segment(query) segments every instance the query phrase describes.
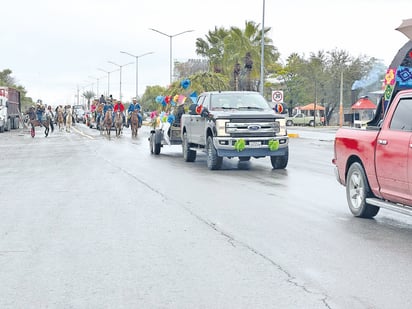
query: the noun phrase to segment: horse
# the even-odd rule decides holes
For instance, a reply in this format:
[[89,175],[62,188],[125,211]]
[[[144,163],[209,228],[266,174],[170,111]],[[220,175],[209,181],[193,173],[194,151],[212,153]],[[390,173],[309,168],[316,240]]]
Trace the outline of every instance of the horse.
[[110,109],[106,111],[104,118],[103,124],[103,128],[106,132],[109,138],[110,138],[110,132],[112,125],[112,109],[111,111]]
[[59,107],[57,111],[57,123],[59,127],[60,132],[61,131],[64,130],[64,121],[63,112],[62,108]]
[[134,110],[131,115],[131,120],[130,118],[131,126],[132,138],[137,138],[139,123],[138,115],[138,111],[136,110]]
[[72,110],[71,108],[67,108],[66,111],[66,116],[65,121],[66,119],[65,123],[66,127],[66,132],[71,132],[71,128],[73,120]]
[[45,137],[49,137],[48,136],[50,129],[50,118],[45,115],[44,114],[41,121],[38,120],[35,109],[36,108],[30,107],[27,114],[28,114],[30,120],[29,121],[31,125],[31,135],[34,139],[35,133],[35,127],[38,126],[44,126],[45,129],[44,134],[45,132]]
[[120,137],[121,133],[122,133],[123,121],[123,117],[121,112],[119,111],[118,110],[115,114],[114,120],[114,124],[116,132],[116,137]]

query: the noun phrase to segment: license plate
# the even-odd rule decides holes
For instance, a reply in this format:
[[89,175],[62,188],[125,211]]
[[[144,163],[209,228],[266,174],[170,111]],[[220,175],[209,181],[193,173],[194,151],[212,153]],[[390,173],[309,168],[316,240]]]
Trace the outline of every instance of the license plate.
[[257,147],[261,146],[261,142],[259,141],[250,141],[249,144],[250,147]]

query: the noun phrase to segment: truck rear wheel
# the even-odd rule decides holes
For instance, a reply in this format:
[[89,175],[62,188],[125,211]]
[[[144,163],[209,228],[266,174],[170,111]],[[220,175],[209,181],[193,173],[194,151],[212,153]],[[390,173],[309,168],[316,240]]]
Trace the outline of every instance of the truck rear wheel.
[[207,141],[207,146],[206,144],[207,152],[207,165],[210,170],[217,170],[221,168],[222,164],[223,158],[218,156],[217,153],[217,152],[213,144],[213,141],[212,136],[208,136]]
[[271,156],[271,162],[273,169],[284,169],[287,167],[289,154],[288,149],[288,147],[287,146],[285,155],[281,156]]
[[353,215],[357,217],[366,218],[371,218],[377,215],[380,208],[376,206],[372,205],[366,203],[366,198],[373,196],[368,183],[365,173],[364,169],[360,163],[354,162],[350,167],[348,171],[346,183],[346,193],[348,205]]
[[147,140],[149,140],[149,144],[150,152],[152,155],[154,152],[154,133],[150,133],[149,139]]
[[190,149],[190,145],[189,145],[186,132],[183,133],[182,144],[182,148],[184,160],[187,162],[194,162],[196,158],[196,151]]
[[154,153],[155,155],[159,155],[161,151],[161,143],[156,143],[154,140]]

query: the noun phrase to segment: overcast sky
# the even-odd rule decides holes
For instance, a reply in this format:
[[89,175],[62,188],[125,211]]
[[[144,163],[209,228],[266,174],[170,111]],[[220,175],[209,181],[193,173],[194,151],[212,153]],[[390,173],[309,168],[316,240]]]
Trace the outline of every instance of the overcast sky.
[[[253,21],[261,25],[263,16],[263,0],[132,0],[12,0],[3,5],[0,32],[1,47],[0,52],[0,70],[11,69],[17,82],[24,86],[33,100],[41,99],[47,104],[74,104],[77,89],[97,91],[97,79],[99,79],[99,94],[107,93],[108,87],[115,98],[119,98],[120,88],[120,73],[116,72],[110,74],[110,85],[108,85],[108,74],[100,70],[111,71],[118,69],[111,61],[121,65],[134,62],[122,68],[122,92],[124,101],[129,101],[136,93],[136,59],[119,51],[125,51],[138,56],[148,52],[154,52],[138,59],[138,82],[139,95],[143,94],[146,86],[158,85],[165,86],[169,85],[169,73],[170,41],[168,37],[148,29],[153,28],[170,35],[189,30],[195,30],[172,38],[172,58],[183,62],[198,57],[195,52],[195,42],[197,38],[204,38],[209,30],[213,30],[215,26],[229,28],[233,26],[243,28],[246,21]],[[265,27],[271,27],[270,36],[281,55],[283,61],[294,51],[308,58],[310,53],[322,50],[343,49],[353,56],[365,55],[378,58],[388,66],[397,51],[409,40],[402,34],[394,29],[404,20],[412,17],[412,0],[291,0],[285,1],[265,0]]]

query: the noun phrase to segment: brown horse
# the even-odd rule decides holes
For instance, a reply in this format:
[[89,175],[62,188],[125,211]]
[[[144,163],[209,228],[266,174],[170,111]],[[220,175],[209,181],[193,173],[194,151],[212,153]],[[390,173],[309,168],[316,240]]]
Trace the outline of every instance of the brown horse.
[[139,121],[138,116],[138,111],[136,110],[134,110],[131,115],[131,119],[130,120],[131,124],[132,138],[137,138],[138,132]]
[[66,117],[65,119],[66,132],[71,132],[71,128],[73,120],[72,108],[71,110],[71,108],[67,108],[66,111]]
[[35,108],[31,107],[30,107],[28,111],[31,127],[31,135],[34,139],[35,133],[35,127],[38,126],[43,126],[45,129],[44,134],[45,132],[45,137],[49,137],[48,136],[50,129],[50,118],[43,114],[42,120],[40,122],[37,117]]
[[122,113],[119,111],[118,110],[115,114],[114,120],[114,124],[116,132],[116,137],[120,137],[121,133],[122,133],[123,121]]
[[103,127],[107,134],[110,139],[110,133],[112,125],[112,110],[107,110],[105,114],[103,123]]
[[63,109],[59,107],[57,111],[57,123],[59,127],[59,131],[63,131],[64,129],[64,122]]

